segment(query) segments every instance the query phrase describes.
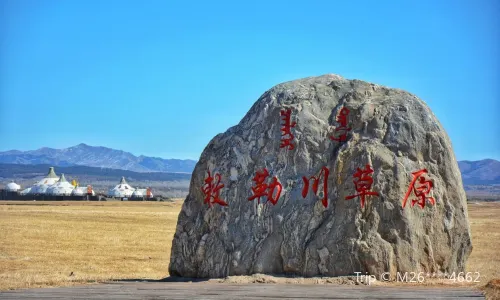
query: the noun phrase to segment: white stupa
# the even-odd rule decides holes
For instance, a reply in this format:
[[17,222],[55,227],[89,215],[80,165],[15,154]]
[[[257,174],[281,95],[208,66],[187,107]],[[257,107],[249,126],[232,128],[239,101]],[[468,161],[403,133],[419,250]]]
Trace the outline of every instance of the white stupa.
[[32,194],[45,194],[48,188],[52,185],[59,181],[59,177],[56,174],[53,167],[50,167],[47,176],[38,182],[33,186],[30,189],[27,193]]
[[9,192],[18,192],[21,188],[21,186],[17,184],[13,181],[7,184],[5,189]]
[[47,188],[46,193],[46,194],[50,195],[59,196],[67,196],[71,195],[72,191],[73,191],[74,187],[71,183],[67,181],[63,173],[59,179],[60,180],[55,183]]
[[124,177],[122,177],[119,184],[117,185],[113,188],[109,190],[108,194],[110,197],[123,198],[127,197],[131,197],[135,189],[130,186],[126,181]]

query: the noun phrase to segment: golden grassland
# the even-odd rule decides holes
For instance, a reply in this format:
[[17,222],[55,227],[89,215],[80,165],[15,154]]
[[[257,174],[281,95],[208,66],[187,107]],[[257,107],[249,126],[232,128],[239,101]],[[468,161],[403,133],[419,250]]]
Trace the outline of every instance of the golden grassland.
[[483,202],[473,202],[468,205],[469,219],[471,226],[473,250],[467,263],[467,272],[480,272],[481,276],[480,281],[480,286],[485,286],[483,289],[487,299],[500,299],[500,202],[487,203]]
[[100,202],[13,202],[2,201],[0,207],[0,290],[28,287],[63,285],[79,282],[99,281],[111,279],[141,278],[158,279],[168,276],[168,266],[173,235],[175,231],[177,218],[182,202],[122,202],[118,201]]
[[480,272],[481,276],[481,281],[488,281],[494,278],[500,279],[500,202],[486,203],[478,202],[469,204],[468,209],[469,215],[469,219],[471,226],[473,250],[467,263],[467,271],[472,272]]
[[[171,202],[122,202],[118,201],[98,202],[31,202],[0,201],[0,290],[34,287],[70,285],[72,284],[121,279],[161,279],[167,277],[171,245],[176,226],[177,217],[182,205],[182,200]],[[481,276],[479,286],[485,286],[491,279],[500,278],[500,203],[480,203],[469,203],[469,214],[474,248],[467,265],[467,272],[479,272]]]

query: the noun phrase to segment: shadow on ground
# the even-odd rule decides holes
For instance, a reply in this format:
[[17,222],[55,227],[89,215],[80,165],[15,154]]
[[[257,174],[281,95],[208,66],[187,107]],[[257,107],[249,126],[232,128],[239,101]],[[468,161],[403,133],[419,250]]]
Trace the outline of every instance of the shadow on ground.
[[192,282],[206,282],[210,280],[210,278],[198,278],[178,277],[170,276],[165,278],[159,279],[143,279],[145,278],[137,279],[115,279],[108,282],[183,282],[187,283]]

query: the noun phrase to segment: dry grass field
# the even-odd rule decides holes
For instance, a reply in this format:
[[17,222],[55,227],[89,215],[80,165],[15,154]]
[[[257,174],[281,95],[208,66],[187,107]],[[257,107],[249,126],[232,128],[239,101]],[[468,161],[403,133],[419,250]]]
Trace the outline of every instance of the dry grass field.
[[484,289],[488,299],[500,299],[500,202],[474,202],[469,204],[468,209],[472,235],[473,250],[467,264],[467,271],[472,272],[480,272],[481,276],[479,286],[486,286]]
[[0,290],[29,287],[63,285],[112,279],[139,278],[159,279],[168,276],[168,267],[171,244],[182,202],[122,202],[118,201],[100,202],[22,202],[2,201],[0,207]]
[[[167,277],[171,243],[182,201],[167,202],[25,202],[0,201],[0,290],[34,287],[69,285],[116,279],[159,279]],[[467,272],[480,272],[481,276],[479,286],[484,286],[493,278],[500,279],[500,203],[480,203],[469,203],[469,214],[473,237],[474,248],[467,265]],[[490,284],[489,293],[498,293],[498,289]]]

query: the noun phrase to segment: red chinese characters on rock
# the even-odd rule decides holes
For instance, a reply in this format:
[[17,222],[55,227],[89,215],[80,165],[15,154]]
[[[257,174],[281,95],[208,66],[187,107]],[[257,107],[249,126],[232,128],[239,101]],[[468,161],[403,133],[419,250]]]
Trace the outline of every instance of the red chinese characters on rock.
[[335,128],[335,132],[340,132],[340,133],[339,137],[331,136],[330,135],[330,139],[334,141],[343,142],[347,141],[347,132],[351,130],[351,128],[348,128],[348,116],[350,112],[348,108],[347,107],[343,107],[337,116],[336,120],[340,125],[341,126]]
[[266,197],[274,206],[278,202],[282,189],[282,185],[278,181],[276,176],[273,177],[270,184],[264,183],[269,175],[269,171],[265,168],[261,171],[256,171],[256,174],[252,180],[255,182],[255,186],[251,188],[253,193],[253,195],[247,199],[251,201],[257,198],[259,205],[260,203],[260,197]]
[[309,190],[309,184],[310,180],[313,180],[312,187],[313,192],[317,195],[318,195],[318,191],[320,179],[323,178],[323,192],[322,203],[324,207],[328,207],[328,201],[327,197],[328,193],[328,187],[327,183],[328,183],[329,170],[327,167],[323,167],[320,172],[318,176],[312,176],[308,178],[304,176],[303,175],[303,179],[304,185],[302,191],[302,196],[304,199],[307,195]]
[[208,172],[208,177],[204,179],[204,184],[202,188],[202,191],[205,195],[204,199],[204,203],[209,205],[210,208],[214,204],[218,204],[222,206],[227,206],[228,204],[220,198],[220,191],[225,185],[220,183],[221,175],[218,173],[216,173],[213,178],[210,171],[206,171]]
[[296,122],[291,122],[291,109],[287,109],[285,110],[281,110],[280,114],[282,118],[283,123],[281,125],[282,138],[281,139],[280,148],[287,148],[288,150],[292,150],[296,147],[295,146],[292,142],[294,138],[294,136],[291,132],[291,128],[295,127],[296,126]]
[[427,198],[432,205],[436,204],[435,203],[435,199],[433,197],[429,197],[428,194],[433,187],[433,182],[425,179],[424,174],[428,173],[427,169],[423,169],[412,173],[413,178],[411,182],[408,190],[403,200],[402,207],[405,208],[408,199],[413,190],[414,195],[418,199],[412,199],[411,204],[412,208],[416,203],[423,209],[426,203]]
[[365,196],[379,196],[378,192],[370,191],[373,181],[372,175],[371,175],[374,171],[368,163],[364,169],[357,168],[357,172],[353,174],[354,180],[355,188],[358,194],[345,197],[345,200],[349,200],[360,196],[361,207],[363,208],[365,203]]

